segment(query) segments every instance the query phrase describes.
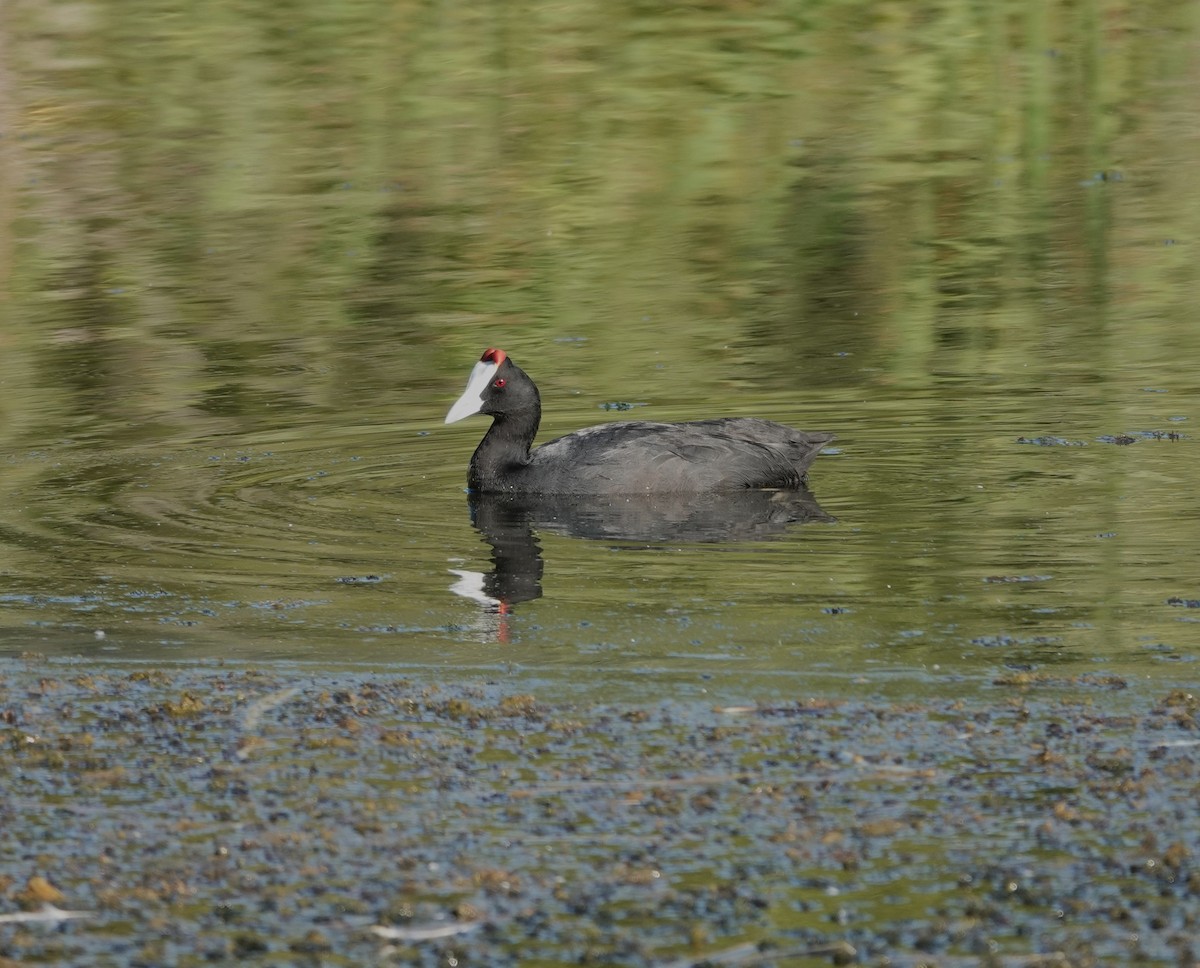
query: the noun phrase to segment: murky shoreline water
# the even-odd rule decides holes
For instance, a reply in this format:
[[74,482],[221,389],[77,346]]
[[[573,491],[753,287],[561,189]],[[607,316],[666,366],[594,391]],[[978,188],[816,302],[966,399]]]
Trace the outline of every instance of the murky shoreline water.
[[1183,690],[1124,689],[1119,678],[996,682],[993,698],[870,700],[815,695],[757,706],[675,699],[613,704],[533,694],[501,676],[446,682],[420,675],[237,664],[208,668],[2,660],[0,702],[7,739],[0,819],[33,853],[8,840],[5,891],[31,912],[45,902],[80,915],[57,926],[0,924],[0,952],[15,959],[99,966],[145,961],[166,965],[301,958],[335,964],[382,960],[416,964],[567,964],[589,959],[659,967],[708,963],[801,965],[954,963],[986,957],[1009,963],[1079,966],[1124,960],[1173,965],[1196,960],[1193,858],[1200,849],[1191,815],[1198,781],[1196,698]]

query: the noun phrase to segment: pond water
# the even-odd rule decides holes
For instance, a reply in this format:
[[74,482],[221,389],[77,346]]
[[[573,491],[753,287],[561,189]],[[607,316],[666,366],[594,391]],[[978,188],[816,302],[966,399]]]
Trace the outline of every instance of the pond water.
[[[330,0],[237,4],[142,0],[7,0],[0,15],[0,831],[0,961],[88,965],[315,964],[736,966],[1196,964],[1200,503],[1196,484],[1200,354],[1200,3],[1175,1],[703,0],[684,5],[531,0],[519,5]],[[465,470],[487,421],[442,422],[486,347],[503,347],[541,386],[544,440],[600,421],[754,415],[837,436],[811,468],[810,493],[641,501],[469,501]]]
[[[469,507],[462,476],[485,419],[445,429],[439,418],[457,390],[397,394],[342,425],[314,421],[263,432],[110,447],[76,438],[9,455],[3,533],[10,550],[3,595],[6,650],[106,658],[276,658],[365,662],[453,669],[515,666],[527,672],[588,682],[612,697],[625,688],[702,692],[720,682],[749,696],[807,689],[820,677],[912,675],[956,689],[1010,667],[1175,677],[1192,657],[1198,612],[1169,601],[1196,595],[1192,569],[1197,507],[1185,484],[1194,458],[1183,418],[1195,412],[1195,394],[1164,360],[1163,385],[1146,389],[1130,379],[1104,422],[1079,391],[1020,392],[968,386],[952,410],[931,390],[809,393],[735,392],[737,408],[839,433],[831,453],[819,458],[811,475],[812,503],[772,524],[759,509],[654,501],[647,508],[600,505],[520,509]],[[544,393],[553,426],[564,429],[608,416],[553,384]],[[688,403],[638,408],[656,416],[735,412],[701,391]],[[1017,440],[1068,437],[1079,446]],[[831,357],[827,365],[853,369],[853,357]],[[1132,444],[1101,440],[1129,433]]]
[[[605,694],[793,691],[823,678],[961,691],[1007,667],[1182,676],[1198,645],[1195,458],[1199,191],[1192,176],[1199,123],[1194,5],[994,5],[786,4],[757,16],[715,4],[680,15],[536,3],[519,18],[378,2],[234,10],[104,2],[16,4],[8,16],[5,123],[7,308],[1,369],[0,652],[144,659],[233,657],[523,670]],[[486,345],[501,345],[540,382],[546,407],[542,439],[605,419],[759,415],[838,436],[810,475],[817,508],[793,523],[697,531],[677,526],[689,508],[652,507],[637,521],[562,522],[576,512],[470,512],[464,470],[485,421],[441,425],[470,365]],[[740,511],[717,507],[705,520],[739,521]]]

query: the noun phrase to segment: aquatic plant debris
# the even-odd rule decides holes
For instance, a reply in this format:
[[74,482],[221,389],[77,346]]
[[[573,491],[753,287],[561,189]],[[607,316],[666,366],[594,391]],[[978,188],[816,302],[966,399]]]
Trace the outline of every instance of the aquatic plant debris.
[[996,964],[1194,964],[1200,955],[1200,825],[1190,822],[1200,790],[1200,700],[1191,688],[1154,688],[1110,674],[1070,675],[1049,667],[1001,672],[983,695],[883,700],[861,682],[849,694],[718,705],[683,699],[613,705],[547,699],[507,674],[449,682],[392,673],[303,667],[99,665],[31,658],[0,661],[0,828],[20,835],[0,838],[0,959],[86,966],[313,963],[514,966],[532,963],[643,966],[842,964],[976,964],[982,951]]
[[1145,440],[1155,440],[1178,441],[1188,439],[1188,435],[1175,431],[1153,430],[1130,431],[1128,436]]
[[401,941],[428,941],[441,939],[471,932],[479,928],[481,924],[477,922],[457,922],[446,924],[433,924],[425,926],[397,927],[374,925],[370,929],[373,934],[386,940]]
[[51,904],[45,904],[36,911],[25,911],[13,913],[0,913],[0,924],[13,923],[56,923],[68,920],[94,917],[94,913],[89,911],[78,911],[61,909]]
[[609,411],[625,411],[640,407],[649,406],[644,402],[612,401],[607,401],[598,404],[598,409]]
[[1035,437],[1020,437],[1015,441],[1019,444],[1026,444],[1046,447],[1059,446],[1075,446],[1079,447],[1086,446],[1086,442],[1050,435],[1046,435]]

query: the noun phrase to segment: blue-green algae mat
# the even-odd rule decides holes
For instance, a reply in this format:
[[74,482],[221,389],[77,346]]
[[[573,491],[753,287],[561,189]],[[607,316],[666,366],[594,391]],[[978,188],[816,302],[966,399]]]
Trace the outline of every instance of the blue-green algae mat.
[[122,966],[403,964],[436,966],[1033,965],[1194,964],[1200,956],[1200,700],[1185,688],[1133,685],[1116,676],[1053,677],[1007,672],[968,699],[820,696],[734,706],[681,698],[609,705],[524,691],[502,676],[447,683],[419,675],[281,666],[87,666],[32,657],[0,664],[0,965]]

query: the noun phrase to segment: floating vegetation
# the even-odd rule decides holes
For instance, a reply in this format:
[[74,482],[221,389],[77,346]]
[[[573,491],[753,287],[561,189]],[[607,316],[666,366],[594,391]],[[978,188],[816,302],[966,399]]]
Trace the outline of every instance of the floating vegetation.
[[609,411],[627,411],[635,408],[649,406],[644,402],[635,402],[611,401],[598,404],[598,409]]
[[1003,634],[980,636],[971,639],[971,644],[989,648],[1002,647],[1009,647],[1025,645],[1035,645],[1044,646],[1057,644],[1061,641],[1059,637],[1038,635],[1023,637],[1015,637]]
[[1146,430],[1142,431],[1131,431],[1127,436],[1145,440],[1158,440],[1177,441],[1186,439],[1187,435],[1177,431],[1151,430]]
[[1082,447],[1086,445],[1084,441],[1074,440],[1056,436],[1046,435],[1035,437],[1020,437],[1015,441],[1019,444],[1027,444],[1045,447],[1062,446]]
[[995,698],[815,698],[721,706],[675,701],[614,706],[555,702],[487,680],[448,684],[367,672],[185,667],[88,670],[33,657],[0,663],[0,825],[0,955],[15,962],[110,966],[223,962],[435,965],[610,964],[646,966],[900,963],[975,964],[982,950],[997,964],[1193,964],[1200,955],[1199,825],[1188,823],[1200,783],[1200,701],[1186,688],[1146,696],[1121,676],[1010,669],[994,678]]

